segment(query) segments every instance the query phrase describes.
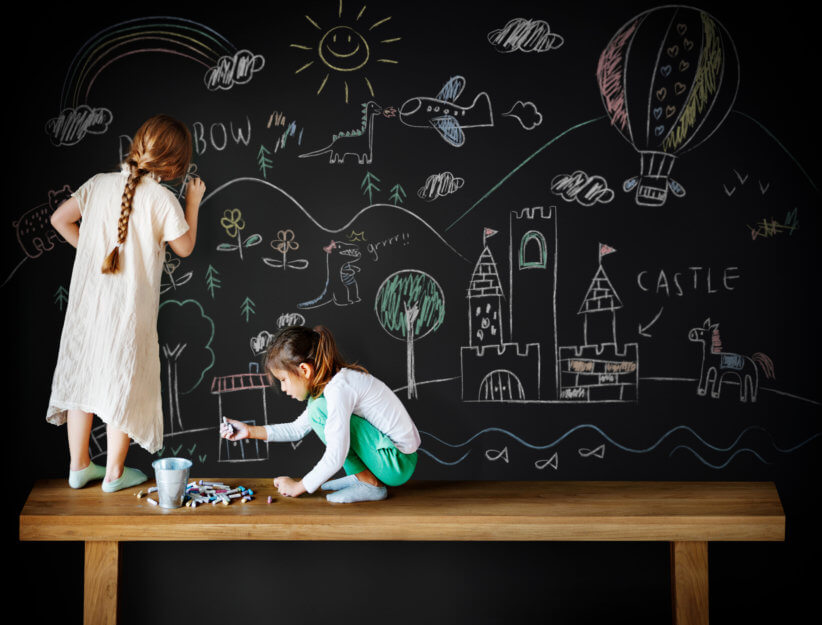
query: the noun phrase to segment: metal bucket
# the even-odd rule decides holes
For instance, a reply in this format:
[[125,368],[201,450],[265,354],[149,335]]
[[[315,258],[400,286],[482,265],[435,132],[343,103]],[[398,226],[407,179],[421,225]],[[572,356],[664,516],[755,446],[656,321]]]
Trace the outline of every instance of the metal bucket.
[[152,466],[155,471],[155,476],[158,492],[159,506],[165,508],[178,508],[182,506],[184,499],[186,486],[189,478],[189,472],[192,465],[191,460],[180,458],[163,458],[153,462]]

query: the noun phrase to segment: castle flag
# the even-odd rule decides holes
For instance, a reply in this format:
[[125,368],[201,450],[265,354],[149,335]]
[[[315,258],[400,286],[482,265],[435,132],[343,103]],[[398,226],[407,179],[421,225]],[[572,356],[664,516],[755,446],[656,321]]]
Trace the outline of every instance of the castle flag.
[[599,259],[606,255],[617,251],[616,249],[606,244],[599,243]]

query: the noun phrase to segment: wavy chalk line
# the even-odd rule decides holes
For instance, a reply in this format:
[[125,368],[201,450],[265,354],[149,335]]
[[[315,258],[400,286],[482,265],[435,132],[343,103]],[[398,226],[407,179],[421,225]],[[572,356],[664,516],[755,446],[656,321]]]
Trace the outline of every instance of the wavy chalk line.
[[724,463],[720,465],[715,465],[708,462],[703,458],[694,450],[689,447],[683,445],[679,445],[672,450],[669,454],[670,458],[677,449],[685,449],[689,451],[706,466],[716,469],[723,469],[739,454],[743,452],[748,452],[754,455],[761,462],[765,464],[773,464],[773,463],[766,461],[754,450],[747,448],[743,448],[738,450]]
[[822,432],[817,433],[806,440],[792,447],[781,449],[774,441],[773,437],[761,426],[753,425],[744,429],[732,444],[727,447],[722,447],[710,444],[701,437],[690,427],[682,425],[673,428],[660,437],[656,443],[644,449],[635,449],[622,445],[614,440],[597,427],[591,424],[581,424],[573,428],[552,442],[545,445],[534,445],[527,442],[508,431],[500,428],[487,428],[474,435],[463,443],[453,444],[446,442],[427,432],[420,431],[420,433],[431,437],[441,443],[453,448],[465,446],[479,436],[487,432],[498,432],[508,435],[527,447],[534,449],[547,449],[553,447],[579,429],[592,429],[597,431],[610,443],[626,452],[635,453],[646,453],[654,450],[661,444],[663,440],[679,430],[685,430],[691,433],[704,445],[716,451],[729,451],[738,444],[741,438],[750,430],[761,430],[768,436],[774,449],[782,453],[791,453],[818,437],[822,436]]
[[392,204],[380,203],[372,204],[360,210],[352,217],[348,223],[337,229],[328,228],[319,223],[295,198],[283,189],[265,180],[252,177],[240,177],[224,183],[202,199],[201,207],[205,205],[208,201],[225,188],[238,182],[251,182],[265,185],[279,192],[299,208],[305,215],[312,222],[320,229],[326,232],[334,234],[346,230],[365,212],[375,208],[392,208],[404,213],[421,223],[426,227],[450,250],[466,262],[471,262],[461,254],[440,235],[433,226],[411,211],[400,206]]
[[462,461],[470,454],[470,450],[457,460],[452,462],[445,461],[440,459],[430,452],[422,448],[418,448],[417,452],[418,451],[422,452],[430,457],[440,464],[450,466],[454,466]]

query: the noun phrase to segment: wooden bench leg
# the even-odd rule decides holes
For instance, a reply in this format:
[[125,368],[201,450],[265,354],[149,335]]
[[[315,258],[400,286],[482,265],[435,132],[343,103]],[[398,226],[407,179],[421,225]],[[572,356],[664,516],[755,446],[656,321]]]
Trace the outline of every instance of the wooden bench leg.
[[671,564],[671,588],[673,619],[674,625],[708,625],[709,619],[708,596],[708,542],[670,542]]
[[117,621],[118,591],[120,564],[120,541],[86,541],[85,546],[84,609],[84,625],[96,624],[115,625]]

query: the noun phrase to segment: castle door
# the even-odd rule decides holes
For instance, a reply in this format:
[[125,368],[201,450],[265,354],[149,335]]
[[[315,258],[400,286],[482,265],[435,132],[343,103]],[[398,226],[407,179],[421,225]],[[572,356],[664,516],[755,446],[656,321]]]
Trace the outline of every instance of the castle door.
[[515,374],[508,370],[496,370],[487,374],[481,382],[478,400],[483,401],[496,401],[519,400],[525,399],[525,394],[521,382]]

